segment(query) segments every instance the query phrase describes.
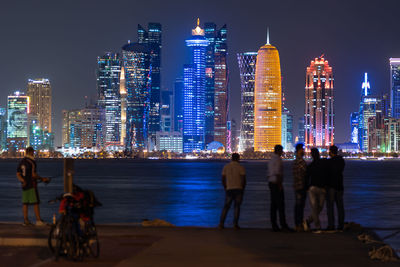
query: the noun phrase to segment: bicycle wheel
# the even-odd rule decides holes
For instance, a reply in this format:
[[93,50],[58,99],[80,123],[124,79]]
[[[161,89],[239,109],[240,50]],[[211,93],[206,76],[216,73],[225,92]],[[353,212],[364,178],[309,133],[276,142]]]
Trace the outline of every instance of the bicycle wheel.
[[96,258],[99,257],[100,251],[100,244],[99,242],[96,228],[94,224],[93,224],[89,226],[88,233],[88,240],[87,240],[89,247],[91,255]]
[[62,237],[62,217],[61,219],[51,226],[51,227],[48,238],[48,246],[50,250],[53,254],[55,253],[56,243],[57,239],[61,239]]

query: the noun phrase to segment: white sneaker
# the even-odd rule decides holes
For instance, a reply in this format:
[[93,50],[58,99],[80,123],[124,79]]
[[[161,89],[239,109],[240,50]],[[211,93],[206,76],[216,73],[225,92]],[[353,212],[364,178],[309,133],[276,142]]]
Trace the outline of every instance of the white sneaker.
[[36,226],[47,226],[47,224],[43,221],[36,221],[35,227]]

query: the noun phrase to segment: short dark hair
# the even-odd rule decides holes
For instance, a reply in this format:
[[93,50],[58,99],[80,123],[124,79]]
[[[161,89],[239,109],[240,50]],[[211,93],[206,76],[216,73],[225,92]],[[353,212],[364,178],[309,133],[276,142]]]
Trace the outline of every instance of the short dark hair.
[[296,143],[295,150],[297,152],[305,147],[304,146],[302,143],[298,143],[297,145]]
[[311,150],[311,154],[312,158],[316,160],[320,158],[320,154],[318,149],[316,148],[312,148]]
[[278,144],[279,145],[275,145],[274,150],[275,155],[276,153],[281,152],[283,151],[283,147],[282,146]]
[[33,154],[34,152],[34,148],[30,146],[31,147],[27,147],[26,150],[26,154]]
[[232,156],[232,161],[239,161],[240,159],[240,155],[237,153],[233,153]]
[[334,145],[333,145],[329,147],[329,150],[332,154],[337,155],[338,153],[338,147]]

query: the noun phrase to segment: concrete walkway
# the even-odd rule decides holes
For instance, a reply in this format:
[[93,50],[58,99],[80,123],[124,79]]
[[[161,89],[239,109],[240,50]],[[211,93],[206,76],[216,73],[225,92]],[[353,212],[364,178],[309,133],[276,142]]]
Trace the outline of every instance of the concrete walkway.
[[221,230],[206,228],[145,228],[128,225],[102,225],[98,227],[101,246],[101,254],[99,259],[87,259],[83,262],[73,263],[63,260],[55,263],[45,245],[49,228],[25,227],[14,224],[0,224],[0,241],[16,239],[22,246],[25,239],[37,240],[38,244],[32,247],[19,247],[3,246],[0,251],[0,265],[9,263],[15,266],[156,266],[306,266],[311,265],[340,266],[400,266],[399,262],[383,263],[369,260],[368,251],[370,247],[357,240],[357,234],[352,232],[315,234],[311,233],[274,233],[266,229],[243,229],[239,230],[227,229]]

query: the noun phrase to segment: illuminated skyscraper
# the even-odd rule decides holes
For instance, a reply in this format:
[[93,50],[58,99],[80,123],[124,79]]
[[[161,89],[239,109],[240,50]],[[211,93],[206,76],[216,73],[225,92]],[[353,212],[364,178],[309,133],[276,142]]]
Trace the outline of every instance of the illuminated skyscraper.
[[309,67],[307,67],[306,77],[305,98],[305,143],[307,150],[312,147],[325,148],[325,149],[334,144],[334,91],[334,81],[332,69],[329,65],[327,60],[322,56],[312,61]]
[[400,58],[390,58],[390,64],[391,78],[390,83],[391,81],[391,107],[392,117],[395,118],[400,118]]
[[161,60],[162,38],[162,28],[160,23],[149,23],[147,32],[141,25],[138,25],[138,43],[143,44],[147,46],[150,52],[150,60],[151,70],[150,74],[151,82],[151,88],[149,97],[150,99],[150,103],[148,121],[148,136],[154,144],[156,140],[156,132],[160,130],[160,102],[161,75],[160,77],[161,69]]
[[6,115],[7,113],[5,108],[0,108],[0,151],[5,150],[6,150],[7,131],[7,119]]
[[254,95],[255,79],[257,52],[247,52],[245,53],[237,53],[240,74],[241,86],[241,125],[240,132],[239,151],[244,151],[254,147]]
[[30,79],[29,81],[28,79],[27,95],[30,101],[30,116],[35,116],[37,119],[37,126],[41,129],[46,132],[52,132],[52,91],[50,83],[48,79]]
[[174,131],[176,131],[182,133],[183,131],[183,111],[184,113],[183,106],[183,99],[184,83],[183,78],[178,78],[175,80],[174,89],[174,102],[173,106],[174,110]]
[[282,111],[282,141],[281,143],[284,149],[284,151],[291,152],[293,151],[293,116],[290,112],[285,106]]
[[228,80],[227,57],[227,28],[225,24],[218,31],[215,23],[209,22],[204,24],[205,38],[210,42],[206,49],[206,70],[205,68],[206,78],[205,93],[206,97],[205,102],[206,105],[205,110],[205,130],[206,134],[205,139],[206,144],[216,141],[222,143],[226,147],[227,136],[228,100]]
[[120,76],[121,68],[119,55],[114,53],[107,53],[104,55],[97,58],[97,78],[98,100],[98,106],[105,110],[105,146],[111,146],[120,145],[121,110],[120,83]]
[[125,70],[124,67],[121,67],[120,78],[120,94],[121,112],[121,116],[120,139],[120,143],[123,147],[125,145],[126,137],[126,122],[127,116],[126,111],[127,113],[126,104],[126,98],[127,94],[126,87]]
[[206,61],[206,49],[209,43],[207,39],[204,36],[204,30],[200,28],[198,19],[196,28],[192,30],[192,37],[186,41],[186,45],[191,49],[191,57],[192,63],[184,66],[184,122],[183,133],[184,151],[185,153],[189,152],[203,150],[205,147],[205,87],[206,75],[205,71]]
[[12,95],[8,97],[7,114],[8,112],[7,129],[7,146],[8,150],[18,151],[26,148],[28,141],[28,117],[30,104],[29,97],[18,91],[17,91]]
[[357,112],[352,112],[350,116],[351,136],[350,141],[352,143],[358,144],[358,139],[359,121],[359,113]]
[[363,82],[361,87],[362,87],[360,103],[359,114],[358,119],[359,117],[358,128],[358,142],[360,150],[364,152],[368,152],[368,122],[369,118],[375,116],[377,108],[378,102],[376,98],[371,96],[370,84],[368,80],[368,75],[369,74],[365,73]]
[[302,117],[300,117],[298,121],[298,142],[304,144],[305,142],[305,125],[304,116]]
[[125,146],[127,151],[147,149],[147,145],[150,105],[151,77],[151,72],[152,68],[150,58],[151,51],[147,45],[136,43],[129,43],[122,47],[122,65],[125,71],[125,85],[127,93],[126,98],[126,139]]
[[259,49],[256,62],[255,87],[254,100],[255,98],[254,111],[254,150],[259,151],[272,152],[276,144],[281,144],[281,126],[282,104],[281,73],[279,53],[276,47],[272,46],[269,42],[269,35],[266,44]]

